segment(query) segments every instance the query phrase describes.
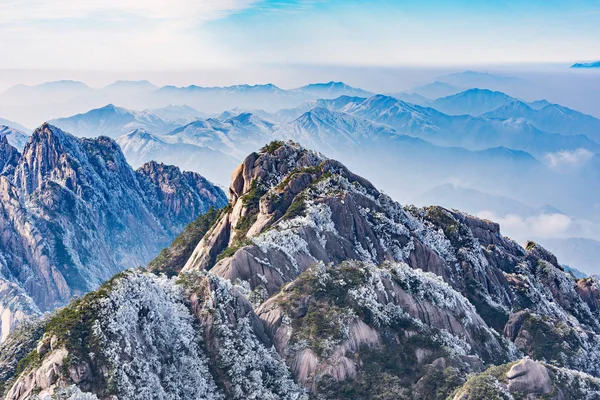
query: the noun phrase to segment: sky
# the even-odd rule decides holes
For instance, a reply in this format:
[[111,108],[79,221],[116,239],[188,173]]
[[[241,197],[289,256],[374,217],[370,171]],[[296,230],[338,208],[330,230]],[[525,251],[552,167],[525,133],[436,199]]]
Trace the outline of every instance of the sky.
[[187,0],[0,0],[0,69],[141,70],[177,70],[211,68],[229,68],[252,65],[416,66],[565,63],[600,59],[600,0],[553,1],[527,0],[486,1],[464,0],[451,1],[435,0]]

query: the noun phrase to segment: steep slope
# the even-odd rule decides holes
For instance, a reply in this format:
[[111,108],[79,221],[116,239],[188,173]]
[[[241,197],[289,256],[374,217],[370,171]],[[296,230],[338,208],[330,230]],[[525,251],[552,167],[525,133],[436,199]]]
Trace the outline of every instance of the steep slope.
[[100,108],[91,110],[85,113],[50,121],[50,123],[77,136],[86,137],[107,136],[113,138],[118,137],[134,129],[139,128],[154,132],[158,134],[165,133],[179,126],[175,123],[164,120],[157,115],[149,111],[132,111],[110,104]]
[[13,328],[18,324],[30,318],[40,316],[41,312],[29,295],[18,285],[0,278],[0,343],[6,339]]
[[9,143],[7,136],[0,136],[0,175],[8,176],[12,176],[21,156],[18,150]]
[[0,137],[6,137],[11,146],[15,147],[20,151],[22,151],[30,136],[24,132],[20,130],[9,127],[10,126],[0,125]]
[[[273,142],[248,157],[232,176],[229,206],[196,221],[149,266],[152,271],[178,277],[170,279],[150,272],[128,271],[37,324],[24,326],[3,344],[0,353],[0,373],[5,383],[5,400],[19,399],[37,391],[44,395],[85,392],[99,398],[180,398],[405,399],[481,398],[481,391],[502,397],[504,393],[557,396],[551,398],[594,398],[600,373],[600,283],[594,278],[578,279],[561,269],[555,257],[534,242],[523,248],[501,235],[497,224],[438,207],[403,207],[339,163],[293,143]],[[538,362],[520,361],[526,354]]]
[[[290,373],[272,348],[270,340],[251,306],[231,284],[216,277],[200,273],[182,276],[178,283],[146,273],[125,272],[83,298],[72,303],[42,322],[41,328],[23,337],[21,341],[34,347],[26,360],[18,365],[0,364],[0,373],[8,384],[4,399],[11,400],[26,398],[38,392],[40,397],[85,392],[89,398],[149,399],[162,398],[187,400],[192,399],[308,399],[307,395],[293,380]],[[9,338],[1,350],[15,347]]]
[[[142,265],[173,239],[187,224],[212,207],[221,207],[227,202],[223,192],[197,174],[182,172],[177,168],[154,163],[145,164],[138,172],[131,169],[116,143],[105,137],[94,139],[78,139],[46,123],[36,130],[21,155],[0,150],[0,159],[10,166],[0,178],[0,250],[0,270],[2,278],[17,284],[31,297],[43,312],[64,304],[73,296],[85,293],[124,268]],[[10,149],[4,141],[3,149]]]
[[116,140],[128,161],[135,169],[145,163],[153,160],[172,165],[176,165],[182,169],[199,173],[214,182],[224,185],[228,184],[230,177],[230,172],[238,162],[236,159],[217,150],[188,143],[173,142],[173,137],[158,136],[141,129],[136,129],[116,139]]
[[507,104],[509,104],[517,100],[513,97],[509,96],[504,93],[496,91],[492,91],[487,89],[469,89],[469,90],[456,94],[450,96],[437,99],[432,103],[432,107],[448,115],[468,115],[477,116],[496,109]]

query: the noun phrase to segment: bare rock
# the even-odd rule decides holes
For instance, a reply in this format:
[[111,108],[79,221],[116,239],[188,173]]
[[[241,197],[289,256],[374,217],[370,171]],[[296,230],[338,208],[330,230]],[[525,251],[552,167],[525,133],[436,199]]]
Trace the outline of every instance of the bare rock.
[[551,393],[553,389],[553,384],[548,371],[546,367],[541,364],[530,359],[526,358],[513,366],[506,375],[509,381],[508,384],[508,388],[511,393],[519,393],[527,395],[532,394],[537,394],[541,395]]

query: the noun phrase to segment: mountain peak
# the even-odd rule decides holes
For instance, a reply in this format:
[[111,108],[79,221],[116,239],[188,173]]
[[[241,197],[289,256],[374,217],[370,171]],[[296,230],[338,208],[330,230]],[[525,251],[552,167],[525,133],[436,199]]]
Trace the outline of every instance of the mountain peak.
[[574,69],[581,68],[600,68],[600,61],[594,61],[596,62],[577,63],[573,64],[570,68],[576,68]]
[[233,172],[230,188],[230,193],[231,197],[236,199],[245,194],[251,190],[256,181],[260,181],[263,186],[272,187],[276,185],[291,171],[298,168],[309,167],[313,167],[320,164],[324,159],[322,155],[316,152],[307,149],[295,142],[274,141],[263,147],[258,153],[253,153],[245,159],[243,163]]
[[54,125],[53,125],[48,122],[45,122],[33,131],[30,141],[29,140],[29,145],[33,143],[46,142],[54,141],[55,140],[62,141],[72,136]]
[[147,80],[133,80],[135,81],[127,80],[119,80],[115,82],[104,87],[104,89],[150,89],[157,88],[156,86]]
[[0,135],[0,175],[10,176],[16,167],[21,156],[16,148],[9,144],[8,139],[6,135]]
[[131,131],[125,135],[125,137],[130,138],[138,138],[148,140],[160,140],[158,137],[149,132],[142,128],[136,128]]

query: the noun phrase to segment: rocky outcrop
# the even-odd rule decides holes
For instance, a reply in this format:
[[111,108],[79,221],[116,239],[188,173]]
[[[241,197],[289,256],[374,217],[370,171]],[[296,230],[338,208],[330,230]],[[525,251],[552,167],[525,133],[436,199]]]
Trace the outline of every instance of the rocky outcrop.
[[212,207],[222,207],[227,201],[222,191],[197,174],[180,172],[177,168],[151,163],[136,172],[127,163],[117,144],[106,136],[95,139],[78,139],[48,124],[44,124],[34,132],[20,156],[6,144],[5,138],[0,143],[0,160],[5,172],[0,178],[0,277],[17,285],[32,299],[42,312],[65,304],[73,295],[82,295],[123,269],[144,265],[176,236],[189,223]]
[[204,213],[211,207],[220,207],[225,205],[228,200],[222,190],[196,173],[184,171],[180,171],[178,167],[170,166],[152,161],[141,166],[136,172],[143,188],[153,202],[161,205],[162,207],[157,207],[156,212],[161,220],[173,222],[169,229],[179,232],[198,216],[198,210]]
[[416,367],[430,364],[440,357],[456,358],[460,356],[471,356],[474,360],[501,363],[510,358],[511,345],[486,325],[469,301],[433,274],[410,268],[407,264],[387,263],[379,267],[365,262],[345,262],[335,268],[320,264],[304,273],[257,309],[258,316],[264,320],[278,350],[299,380],[315,391],[326,376],[344,382],[357,376],[362,368],[361,361],[367,352],[400,353]]
[[580,372],[556,367],[548,364],[535,361],[526,358],[517,362],[497,367],[493,367],[481,374],[471,377],[462,387],[458,389],[453,397],[454,400],[477,400],[486,398],[511,399],[515,398],[537,400],[545,399],[556,400],[579,399],[595,399],[600,398],[600,380]]
[[506,374],[506,378],[508,379],[508,390],[513,393],[520,393],[528,395],[532,394],[541,396],[546,395],[552,392],[552,382],[547,368],[543,365],[530,359],[524,359],[512,366]]

